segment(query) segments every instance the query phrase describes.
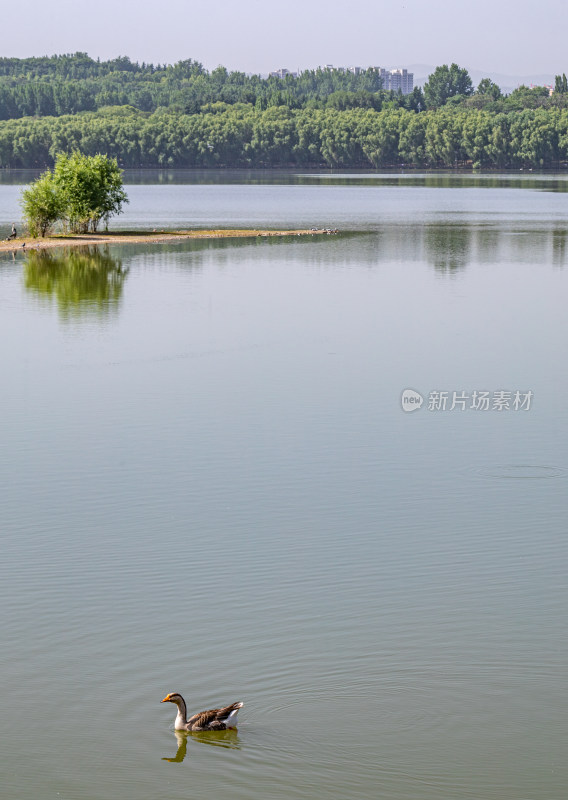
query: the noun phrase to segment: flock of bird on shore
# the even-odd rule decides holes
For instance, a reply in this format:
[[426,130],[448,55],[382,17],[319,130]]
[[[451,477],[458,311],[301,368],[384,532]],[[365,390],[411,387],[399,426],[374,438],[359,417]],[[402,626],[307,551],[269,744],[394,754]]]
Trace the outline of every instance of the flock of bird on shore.
[[[17,238],[17,233],[14,223],[12,226],[12,231],[10,235],[3,241],[8,242]],[[337,234],[339,232],[337,228],[333,229],[324,229],[327,235]],[[26,242],[23,242],[21,247],[24,251],[26,247]],[[312,227],[311,232],[315,232],[319,230]],[[41,247],[41,243],[35,246],[37,247]],[[301,235],[300,233],[297,235]]]

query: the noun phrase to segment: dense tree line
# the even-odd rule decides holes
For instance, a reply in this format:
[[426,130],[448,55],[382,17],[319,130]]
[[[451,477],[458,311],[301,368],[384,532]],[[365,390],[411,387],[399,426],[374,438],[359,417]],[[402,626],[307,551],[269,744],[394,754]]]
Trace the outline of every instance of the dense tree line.
[[568,82],[565,75],[557,76],[554,93],[543,87],[520,87],[507,96],[487,77],[474,89],[468,71],[455,64],[437,67],[423,88],[407,96],[382,90],[378,69],[371,68],[356,75],[339,69],[319,69],[280,79],[227,71],[223,66],[209,72],[199,63],[190,59],[171,65],[138,64],[125,57],[102,62],[82,53],[27,59],[0,58],[0,167],[51,167],[58,153],[104,154],[117,159],[120,167],[257,167],[321,165],[351,167],[413,166],[444,167],[466,164],[493,168],[550,166],[567,161]]
[[287,166],[374,167],[406,165],[429,167],[450,167],[469,163],[477,167],[498,168],[553,166],[568,161],[568,109],[531,109],[499,113],[482,109],[446,106],[419,113],[399,108],[375,109],[293,109],[283,106],[260,110],[251,105],[212,103],[204,113],[190,115],[166,110],[150,114],[126,107],[59,117],[29,118],[0,122],[0,167],[39,168],[53,165],[57,154],[78,151],[87,155],[102,153],[116,159],[122,168],[157,167],[203,168],[213,167],[282,167]]
[[0,58],[0,119],[14,119],[26,116],[54,116],[96,110],[104,107],[129,105],[142,111],[154,111],[164,108],[187,113],[198,113],[210,103],[221,102],[228,104],[247,103],[261,110],[271,107],[284,105],[290,108],[337,108],[366,107],[380,110],[384,103],[394,103],[398,106],[418,110],[424,107],[424,99],[419,88],[410,96],[383,91],[378,69],[370,68],[356,75],[340,69],[321,69],[305,71],[299,77],[269,78],[228,70],[221,66],[210,72],[199,63],[190,59],[170,65],[137,64],[124,57],[104,62],[92,60],[86,53],[71,55],[24,59]]
[[347,110],[353,108],[370,108],[378,111],[395,107],[418,112],[448,104],[505,113],[526,108],[568,108],[568,89],[565,76],[558,76],[554,92],[551,96],[545,87],[522,87],[503,97],[498,86],[486,77],[474,91],[468,71],[456,64],[438,66],[421,91],[418,87],[409,95],[383,91],[379,71],[373,67],[356,74],[340,69],[306,70],[296,77],[289,75],[282,79],[229,71],[221,66],[209,72],[199,62],[189,59],[170,65],[139,64],[124,56],[106,61],[94,60],[84,53],[21,59],[0,57],[0,121],[28,116],[58,116],[102,109],[108,106],[130,106],[141,111],[152,112],[165,109],[188,114],[207,113],[210,104],[221,102],[229,105],[249,104],[261,111],[273,107]]

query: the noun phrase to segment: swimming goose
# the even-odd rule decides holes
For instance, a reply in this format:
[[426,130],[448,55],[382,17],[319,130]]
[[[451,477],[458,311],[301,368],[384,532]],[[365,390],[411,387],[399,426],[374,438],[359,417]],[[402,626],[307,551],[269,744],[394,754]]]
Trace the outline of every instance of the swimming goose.
[[177,730],[190,731],[223,730],[236,727],[236,717],[239,710],[243,705],[243,702],[236,702],[226,707],[200,712],[187,719],[187,711],[186,704],[183,697],[178,693],[169,693],[161,702],[170,702],[176,704],[178,709],[174,727]]

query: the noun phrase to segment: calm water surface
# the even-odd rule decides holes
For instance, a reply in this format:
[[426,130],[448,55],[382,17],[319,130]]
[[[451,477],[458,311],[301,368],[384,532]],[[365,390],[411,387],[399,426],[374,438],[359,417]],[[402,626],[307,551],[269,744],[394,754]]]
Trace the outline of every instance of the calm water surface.
[[[0,333],[2,344],[0,502],[3,553],[0,560],[2,728],[0,775],[5,797],[134,800],[199,797],[260,798],[384,798],[388,800],[562,800],[566,793],[567,682],[566,592],[568,259],[566,176],[279,176],[226,174],[167,176],[161,183],[133,174],[122,227],[338,226],[340,236],[200,243],[4,256],[0,262]],[[180,691],[194,711],[239,699],[245,703],[238,732],[184,736],[173,733],[174,708],[159,703],[168,691]],[[0,188],[0,235],[15,221],[20,186],[6,177]],[[509,410],[471,409],[475,392],[511,392]],[[413,414],[401,411],[401,392],[409,387],[425,398]],[[448,392],[446,410],[427,410],[432,391]],[[532,393],[529,409],[514,409],[514,392]]]

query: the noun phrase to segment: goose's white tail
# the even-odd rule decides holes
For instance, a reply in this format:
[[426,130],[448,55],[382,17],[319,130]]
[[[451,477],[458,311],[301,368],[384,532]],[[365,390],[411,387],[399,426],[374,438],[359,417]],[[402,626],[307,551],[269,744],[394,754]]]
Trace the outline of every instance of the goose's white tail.
[[225,723],[228,728],[236,726],[237,721],[236,719],[239,709],[243,707],[244,703],[240,702],[235,706],[237,707],[229,714],[230,715],[226,718]]

